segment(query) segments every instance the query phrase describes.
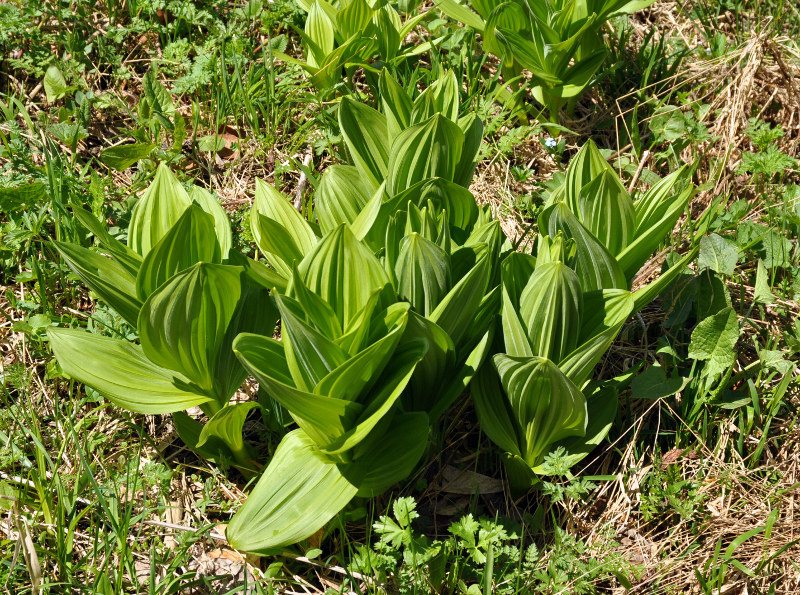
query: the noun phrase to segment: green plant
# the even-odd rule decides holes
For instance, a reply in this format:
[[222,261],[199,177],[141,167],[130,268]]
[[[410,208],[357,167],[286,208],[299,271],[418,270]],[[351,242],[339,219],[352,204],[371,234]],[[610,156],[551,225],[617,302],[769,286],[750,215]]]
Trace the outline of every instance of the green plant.
[[607,434],[616,411],[616,393],[612,386],[597,390],[589,400],[583,391],[595,366],[614,339],[629,315],[647,304],[678,273],[674,271],[633,294],[628,291],[633,276],[673,226],[691,194],[691,188],[669,195],[681,178],[682,171],[671,174],[634,202],[617,177],[591,141],[573,158],[566,173],[564,186],[550,195],[551,204],[539,216],[540,233],[536,257],[521,253],[510,254],[502,264],[502,302],[503,352],[492,357],[492,366],[485,365],[474,381],[472,394],[479,420],[486,434],[507,453],[505,459],[513,488],[527,490],[536,474],[550,472],[544,458],[555,448],[566,449],[567,468],[588,454]]
[[[253,403],[228,404],[247,374],[234,356],[230,346],[236,335],[245,330],[272,331],[278,314],[252,272],[262,266],[231,250],[231,231],[226,214],[210,194],[195,186],[190,196],[163,164],[143,197],[134,209],[126,245],[115,239],[91,214],[76,207],[74,213],[99,241],[101,253],[71,243],[53,242],[59,253],[77,276],[136,330],[141,344],[74,329],[52,328],[47,331],[54,354],[67,375],[93,387],[118,406],[140,413],[174,413],[175,424],[186,444],[211,459],[227,458],[249,473],[256,471],[252,453],[241,437],[241,426]],[[205,427],[181,411],[199,405],[209,419]],[[264,268],[261,272],[269,279],[275,276]]]
[[600,31],[608,19],[616,15],[629,14],[652,4],[653,0],[632,1],[624,0],[557,0],[533,3],[515,1],[509,2],[474,0],[470,3],[475,12],[452,0],[438,0],[436,4],[443,13],[483,33],[485,51],[503,59],[503,70],[507,82],[518,79],[523,69],[530,71],[533,78],[532,96],[546,109],[550,123],[559,124],[559,111],[569,102],[573,105],[579,96],[590,84],[595,73],[606,58],[607,50]]
[[352,72],[358,67],[379,72],[369,61],[377,53],[385,64],[393,65],[430,50],[431,42],[422,43],[415,46],[404,46],[404,40],[427,15],[423,12],[402,22],[399,13],[390,3],[372,5],[364,0],[335,1],[320,0],[304,1],[299,5],[308,13],[304,31],[301,35],[303,40],[304,60],[299,60],[282,52],[274,51],[274,55],[282,60],[299,66],[309,74],[311,83],[321,92],[330,94],[340,82],[340,71],[344,68]]

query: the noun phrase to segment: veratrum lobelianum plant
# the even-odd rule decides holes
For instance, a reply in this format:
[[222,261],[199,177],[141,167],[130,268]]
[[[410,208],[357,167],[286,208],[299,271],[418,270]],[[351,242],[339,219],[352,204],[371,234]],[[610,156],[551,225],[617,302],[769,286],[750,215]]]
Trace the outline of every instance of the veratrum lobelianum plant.
[[[472,384],[472,395],[479,421],[486,434],[505,451],[508,474],[514,490],[525,491],[536,479],[537,474],[548,473],[544,457],[560,446],[566,453],[565,465],[574,465],[606,436],[616,413],[617,395],[612,385],[591,395],[589,400],[584,392],[592,371],[630,315],[651,301],[675,276],[668,273],[633,294],[629,290],[633,276],[672,229],[693,191],[683,178],[685,169],[671,174],[634,201],[593,143],[587,143],[569,164],[564,187],[555,193],[539,219],[540,235],[536,257],[519,253],[512,254],[502,263],[502,305],[503,351],[485,363]],[[691,253],[683,260],[687,262],[695,255]]]
[[[184,442],[208,459],[231,461],[250,475],[258,468],[241,432],[244,419],[255,403],[228,404],[248,374],[230,348],[235,337],[243,331],[272,332],[278,315],[264,287],[282,281],[263,265],[232,251],[229,219],[215,198],[197,186],[188,194],[165,165],[160,165],[150,186],[134,208],[126,246],[117,240],[91,214],[77,207],[74,212],[100,243],[99,252],[78,245],[53,242],[65,262],[98,297],[122,316],[138,333],[139,343],[103,336],[72,328],[53,328],[48,333],[52,349],[65,374],[92,387],[115,404],[134,412],[148,414],[173,413],[176,426]],[[182,411],[198,405],[210,420],[203,426]]]
[[574,103],[591,83],[596,72],[605,59],[608,51],[602,36],[602,27],[610,17],[636,12],[651,5],[655,0],[550,0],[538,1],[516,0],[470,0],[471,10],[456,0],[436,0],[437,7],[448,16],[482,33],[484,48],[487,52],[503,59],[503,73],[507,81],[517,79],[524,69],[531,73],[533,83],[532,92],[535,99],[546,108],[550,123],[559,123],[559,111],[570,101]]
[[298,65],[308,73],[311,82],[321,93],[332,93],[341,79],[340,74],[343,67],[352,72],[358,67],[378,72],[369,62],[375,55],[379,56],[384,64],[394,64],[430,50],[432,41],[410,46],[403,45],[406,38],[427,15],[423,13],[407,18],[404,23],[397,11],[390,3],[369,3],[365,0],[312,0],[302,0],[298,3],[307,13],[306,25],[301,33],[304,59],[300,60],[281,52],[273,51],[274,55],[281,60]]

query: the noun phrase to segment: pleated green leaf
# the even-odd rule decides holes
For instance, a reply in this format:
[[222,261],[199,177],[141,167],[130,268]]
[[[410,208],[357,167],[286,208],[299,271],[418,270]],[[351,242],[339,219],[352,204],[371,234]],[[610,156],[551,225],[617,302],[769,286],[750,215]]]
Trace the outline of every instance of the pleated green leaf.
[[[250,401],[241,403],[230,404],[223,407],[208,420],[201,430],[196,446],[202,448],[210,439],[217,439],[221,441],[234,453],[241,453],[247,450],[242,433],[244,423],[249,412],[258,406],[257,402]],[[256,471],[256,465],[254,461],[252,470]]]
[[571,160],[566,172],[565,193],[565,199],[569,207],[576,215],[580,217],[580,198],[582,189],[605,172],[609,171],[614,174],[613,170],[604,158],[593,141],[589,139]]
[[318,68],[323,66],[326,58],[334,49],[334,34],[335,24],[317,0],[311,6],[306,19],[304,42],[307,40],[313,43],[306,43],[304,47],[311,48],[306,57],[310,65]]
[[416,312],[410,311],[408,321],[407,336],[424,340],[428,345],[427,352],[417,366],[409,384],[408,393],[404,400],[406,409],[418,411],[428,411],[438,398],[443,378],[452,371],[456,363],[456,351],[452,339],[441,327]]
[[374,11],[365,0],[350,0],[346,6],[339,12],[336,22],[341,36],[345,39],[357,34],[361,34],[370,22]]
[[275,299],[281,316],[281,329],[282,341],[285,346],[286,360],[295,385],[304,391],[311,392],[317,384],[331,372],[346,362],[348,358],[347,352],[295,314],[300,308],[290,307],[291,298],[285,296],[275,295]]
[[394,142],[389,155],[387,188],[390,195],[394,195],[428,178],[441,177],[452,181],[461,158],[464,142],[464,135],[458,125],[440,114],[436,114],[427,120],[403,131]]
[[296,299],[305,315],[305,322],[320,331],[326,338],[334,341],[342,336],[342,326],[335,313],[328,303],[307,288],[295,266],[290,285],[287,290],[287,295]]
[[487,292],[490,269],[489,257],[484,255],[466,275],[462,277],[441,301],[428,318],[442,328],[451,338],[457,349],[472,336],[475,315],[479,311],[482,299]]
[[353,426],[348,429],[346,433],[330,444],[320,447],[322,452],[333,455],[337,455],[349,451],[362,441],[374,430],[376,426],[393,408],[401,396],[412,375],[416,365],[424,355],[427,349],[427,344],[419,339],[402,344],[394,353],[392,359],[392,368],[388,369],[377,379],[373,393],[368,396],[368,402]]
[[574,269],[578,276],[584,291],[615,288],[622,289],[628,289],[627,281],[618,263],[605,247],[581,224],[566,204],[562,202],[548,207],[539,216],[539,227],[542,232],[554,237],[561,233],[567,238],[575,241],[576,255]]
[[307,287],[330,305],[345,329],[350,322],[367,303],[375,291],[388,285],[390,281],[380,262],[374,255],[344,224],[326,235],[303,260],[297,268]]
[[185,210],[191,203],[191,199],[178,180],[165,164],[161,163],[158,168],[155,177],[146,191],[134,207],[128,232],[128,244],[133,251],[143,256],[147,254],[154,245],[160,241],[178,220]]
[[389,147],[387,121],[386,117],[376,110],[345,96],[340,103],[338,119],[344,140],[354,164],[361,174],[365,183],[369,186],[371,192],[375,191],[387,176],[387,170],[389,159]]
[[520,319],[525,326],[532,354],[558,362],[577,347],[580,331],[580,323],[583,310],[583,298],[579,280],[574,271],[562,263],[550,262],[536,267],[520,297]]
[[352,224],[370,200],[371,194],[360,172],[357,167],[335,164],[327,168],[314,195],[315,213],[319,221],[322,233],[327,234],[343,223]]
[[[376,320],[381,320],[380,326],[387,334],[393,326],[408,309],[409,305],[405,303],[398,303],[390,305],[388,309],[375,314],[386,288],[374,291],[362,309],[352,318],[340,337],[334,342],[352,356],[364,348],[371,336]],[[392,318],[388,323],[383,322],[387,319],[387,311],[396,312],[397,316]]]
[[172,413],[209,402],[209,396],[189,390],[186,378],[155,364],[147,358],[140,347],[127,341],[114,339],[74,329],[50,328],[47,333],[55,356],[64,372],[74,379],[94,388],[114,404],[133,412],[151,415]]
[[469,114],[459,119],[457,122],[464,135],[464,144],[459,162],[457,165],[453,181],[457,184],[467,188],[472,180],[476,166],[478,153],[483,140],[483,133],[484,129],[482,120],[476,114]]
[[580,220],[583,224],[605,247],[614,256],[621,254],[634,237],[636,215],[634,211],[633,201],[627,191],[622,185],[615,172],[606,170],[593,180],[582,188],[578,199]]
[[502,385],[492,362],[487,361],[478,371],[474,377],[470,386],[470,393],[482,431],[496,444],[504,451],[521,457],[524,446],[522,429],[516,418],[509,402],[504,393]]
[[425,451],[430,430],[430,422],[428,416],[421,412],[395,414],[387,425],[387,432],[375,431],[357,447],[357,458],[351,465],[340,465],[341,471],[358,485],[358,495],[362,497],[373,497],[379,495],[393,485],[407,478],[413,471]]
[[537,357],[529,358],[513,358],[502,354],[494,355],[493,361],[515,417],[521,428],[524,447],[522,458],[532,467],[540,465],[549,445],[558,440],[574,435],[584,435],[586,427],[586,399],[578,388],[549,360]]
[[289,267],[286,277],[291,275],[291,264],[279,255],[269,251],[275,248],[276,240],[262,236],[258,214],[272,220],[285,229],[299,253],[305,255],[309,253],[317,242],[317,238],[312,228],[299,212],[294,208],[289,199],[271,185],[257,178],[253,208],[251,214],[251,226],[256,243],[268,261],[272,264],[271,258],[273,254],[283,260]]
[[318,453],[312,440],[301,430],[296,430],[286,435],[279,445],[269,465],[243,506],[234,516],[226,530],[226,537],[233,548],[243,551],[266,554],[309,537],[331,520],[357,494],[358,488],[345,479],[337,467]]
[[399,253],[394,267],[397,280],[397,292],[399,297],[410,302],[414,310],[428,316],[436,307],[451,285],[449,255],[440,247],[416,233],[412,233],[404,238],[401,243]]
[[251,215],[251,228],[260,250],[269,264],[274,268],[278,275],[288,280],[291,276],[294,265],[303,259],[304,254],[286,228],[273,219],[254,211]]
[[144,258],[137,277],[136,286],[138,298],[143,301],[158,288],[178,273],[199,262],[221,263],[221,250],[215,231],[213,218],[197,205],[192,203],[175,224],[149,252]]
[[362,405],[356,402],[322,396],[298,389],[285,382],[286,361],[276,357],[274,342],[268,337],[253,334],[243,333],[234,341],[233,349],[244,365],[257,380],[261,389],[286,408],[299,427],[319,446],[328,446],[353,427],[358,416],[364,409]]
[[108,305],[118,313],[130,324],[135,327],[137,323],[139,312],[142,306],[142,302],[138,297],[136,289],[136,281],[129,270],[115,260],[110,259],[83,247],[73,244],[54,241],[53,244],[66,263],[80,279]]
[[150,360],[163,367],[179,372],[196,385],[201,391],[222,401],[226,396],[216,382],[217,360],[229,326],[239,304],[242,291],[242,268],[225,265],[199,263],[176,275],[152,294],[144,304],[139,314],[138,327],[143,351]]
[[101,245],[103,249],[117,261],[129,274],[135,278],[142,263],[142,257],[120,241],[110,235],[104,223],[97,220],[91,212],[79,206],[73,206],[73,212],[75,216],[95,237]]
[[[356,401],[365,396],[376,382],[391,358],[396,358],[395,350],[405,330],[407,319],[403,317],[389,334],[362,350],[325,376],[314,388],[313,393],[341,399]],[[393,366],[397,366],[397,360],[393,359]]]
[[216,198],[209,192],[203,188],[195,185],[191,188],[190,198],[212,217],[214,222],[213,226],[219,243],[222,259],[227,259],[232,245],[232,234],[230,221],[227,214],[222,206]]
[[389,73],[388,69],[382,69],[379,81],[379,86],[381,102],[387,125],[387,139],[389,148],[398,135],[411,124],[412,101],[405,91]]

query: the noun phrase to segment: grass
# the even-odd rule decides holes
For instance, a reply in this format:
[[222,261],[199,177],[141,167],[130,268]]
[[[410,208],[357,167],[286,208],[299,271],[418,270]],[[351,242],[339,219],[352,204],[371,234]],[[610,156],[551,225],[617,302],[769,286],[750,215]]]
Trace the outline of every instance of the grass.
[[[348,592],[557,593],[795,593],[800,587],[796,496],[799,483],[797,410],[798,298],[800,294],[798,150],[800,51],[795,40],[800,18],[791,2],[660,3],[606,30],[613,52],[598,85],[582,99],[555,149],[535,119],[523,125],[493,102],[499,63],[478,53],[479,42],[450,23],[430,23],[422,34],[446,37],[431,55],[397,69],[402,81],[425,87],[441,66],[455,68],[465,103],[476,108],[486,123],[486,137],[472,191],[500,215],[504,231],[512,240],[532,231],[550,184],[587,137],[603,147],[628,184],[642,185],[680,163],[692,163],[699,191],[668,245],[640,273],[643,280],[658,274],[702,220],[719,239],[652,306],[628,322],[596,374],[610,379],[659,364],[662,383],[679,389],[653,400],[639,382],[624,391],[610,438],[565,479],[542,485],[516,502],[506,493],[500,456],[479,429],[468,398],[449,411],[422,468],[389,495],[357,501],[321,534],[272,558],[253,558],[229,549],[223,527],[250,489],[238,473],[199,459],[182,445],[168,416],[135,416],[108,404],[97,392],[62,378],[45,340],[48,325],[75,320],[123,337],[132,331],[115,313],[97,304],[49,247],[48,239],[87,240],[70,211],[82,204],[110,223],[112,234],[124,240],[132,206],[159,160],[214,191],[238,224],[236,245],[252,255],[254,248],[246,220],[256,176],[294,194],[303,176],[309,180],[302,198],[310,200],[316,176],[340,158],[334,102],[322,101],[298,68],[275,60],[273,50],[297,55],[305,14],[289,1],[271,3],[268,11],[220,2],[109,2],[97,5],[79,0],[72,8],[57,2],[0,4],[0,278],[3,319],[0,323],[0,586],[10,593],[344,593]],[[736,315],[732,342],[712,358],[696,358],[698,325],[731,307]],[[130,143],[153,146],[139,164],[117,171],[103,160],[104,149]],[[280,434],[251,419],[244,431],[266,461]],[[368,95],[375,82],[358,72],[346,86],[348,91]],[[142,97],[162,101],[160,109],[142,110]]]

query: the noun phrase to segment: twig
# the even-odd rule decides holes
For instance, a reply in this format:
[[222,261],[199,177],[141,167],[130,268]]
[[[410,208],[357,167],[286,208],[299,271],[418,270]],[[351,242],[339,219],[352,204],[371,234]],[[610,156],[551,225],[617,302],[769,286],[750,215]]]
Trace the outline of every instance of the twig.
[[305,170],[311,166],[313,159],[313,149],[312,152],[306,155],[303,161],[304,169],[301,169],[301,173],[295,195],[294,206],[298,211],[302,212],[303,201],[303,197],[308,181]]

